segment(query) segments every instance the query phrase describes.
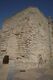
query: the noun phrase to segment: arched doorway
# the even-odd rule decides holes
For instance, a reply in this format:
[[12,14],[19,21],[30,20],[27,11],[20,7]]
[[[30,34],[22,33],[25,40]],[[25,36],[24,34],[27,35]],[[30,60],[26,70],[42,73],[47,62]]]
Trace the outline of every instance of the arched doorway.
[[9,56],[7,55],[5,55],[3,59],[3,64],[8,64],[9,62]]

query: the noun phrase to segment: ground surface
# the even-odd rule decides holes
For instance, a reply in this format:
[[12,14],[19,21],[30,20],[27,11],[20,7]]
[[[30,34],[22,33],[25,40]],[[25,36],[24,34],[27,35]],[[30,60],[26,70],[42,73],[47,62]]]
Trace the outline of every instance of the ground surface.
[[16,65],[14,65],[14,61],[13,64],[12,62],[10,66],[10,64],[5,65],[7,64],[0,64],[0,80],[53,80],[53,70],[47,69],[34,69],[36,68],[32,69],[25,70],[23,69],[24,70],[20,69],[16,69]]
[[53,80],[53,75],[48,73],[43,69],[32,69],[30,70],[29,70],[25,72],[20,72],[19,70],[17,71],[16,72],[14,79],[15,80]]

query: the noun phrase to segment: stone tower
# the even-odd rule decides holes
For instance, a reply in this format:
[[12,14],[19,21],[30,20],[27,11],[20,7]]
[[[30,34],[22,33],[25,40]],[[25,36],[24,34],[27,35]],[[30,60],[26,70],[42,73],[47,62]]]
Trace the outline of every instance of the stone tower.
[[25,61],[23,62],[28,63],[26,62],[31,63],[33,64],[34,62],[36,67],[40,64],[42,66],[46,66],[49,62],[50,51],[49,42],[49,35],[48,24],[48,20],[39,10],[39,9],[31,7],[30,7],[26,9],[7,19],[4,21],[3,26],[1,33],[2,38],[1,45],[1,54],[5,55],[6,54],[7,54],[11,57],[9,58],[17,59],[21,61]]

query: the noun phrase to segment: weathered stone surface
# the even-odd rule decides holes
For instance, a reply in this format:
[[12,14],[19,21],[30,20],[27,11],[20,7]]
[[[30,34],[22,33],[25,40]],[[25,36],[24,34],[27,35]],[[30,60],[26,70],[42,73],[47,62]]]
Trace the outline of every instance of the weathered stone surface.
[[[2,43],[1,48],[1,50],[5,50],[5,54],[8,54],[9,55],[11,59],[17,59],[17,64],[21,62],[21,67],[26,65],[26,67],[36,66],[36,67],[40,65],[40,66],[44,67],[42,66],[47,66],[49,61],[50,50],[49,43],[49,38],[48,23],[48,19],[38,10],[40,9],[34,8],[29,8],[17,14],[6,20],[5,21],[3,25],[2,32],[1,37],[2,35],[2,41],[4,41],[0,43]],[[40,61],[40,56],[38,55],[41,55],[41,59]],[[3,53],[4,55],[4,52],[0,52]],[[23,61],[23,65],[22,63]]]

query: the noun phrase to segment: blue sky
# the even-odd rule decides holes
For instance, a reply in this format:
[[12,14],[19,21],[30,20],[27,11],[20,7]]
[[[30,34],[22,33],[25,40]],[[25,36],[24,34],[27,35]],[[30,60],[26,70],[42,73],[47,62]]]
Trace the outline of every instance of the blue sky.
[[3,22],[6,18],[11,16],[20,11],[30,6],[38,7],[45,15],[46,16],[52,16],[53,18],[53,0],[0,0],[0,29]]

